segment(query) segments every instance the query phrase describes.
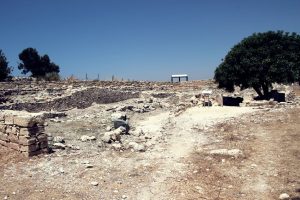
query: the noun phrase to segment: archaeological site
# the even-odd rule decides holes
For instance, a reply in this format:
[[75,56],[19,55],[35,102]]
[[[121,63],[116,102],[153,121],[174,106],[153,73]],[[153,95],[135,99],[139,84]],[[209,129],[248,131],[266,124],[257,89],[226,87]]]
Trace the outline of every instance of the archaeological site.
[[49,82],[25,79],[0,83],[0,199],[62,199],[66,200],[87,199],[105,199],[109,200],[134,199],[139,200],[162,199],[167,200],[176,199],[291,199],[300,200],[300,148],[300,88],[298,84],[285,85],[273,84],[272,98],[268,100],[256,100],[256,92],[252,89],[241,90],[236,87],[234,93],[219,89],[213,80],[199,81],[169,82],[119,81],[67,81]]

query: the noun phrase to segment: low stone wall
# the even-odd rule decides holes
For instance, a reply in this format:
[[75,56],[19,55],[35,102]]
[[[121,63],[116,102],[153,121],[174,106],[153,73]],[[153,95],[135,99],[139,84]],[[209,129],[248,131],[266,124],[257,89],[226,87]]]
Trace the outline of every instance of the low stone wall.
[[27,156],[32,156],[48,152],[48,145],[47,134],[44,133],[44,120],[42,115],[29,113],[25,112],[9,111],[0,111],[0,145],[19,152]]
[[5,106],[7,105],[0,106],[0,109],[7,110],[25,110],[29,112],[49,111],[53,110],[58,111],[63,111],[68,110],[73,108],[77,108],[81,109],[86,108],[92,105],[92,103],[112,103],[121,101],[133,98],[138,98],[140,94],[139,92],[124,91],[118,90],[112,90],[96,88],[90,88],[85,90],[76,92],[69,96],[64,97],[55,99],[51,101],[44,102],[30,103],[16,103],[11,105]]

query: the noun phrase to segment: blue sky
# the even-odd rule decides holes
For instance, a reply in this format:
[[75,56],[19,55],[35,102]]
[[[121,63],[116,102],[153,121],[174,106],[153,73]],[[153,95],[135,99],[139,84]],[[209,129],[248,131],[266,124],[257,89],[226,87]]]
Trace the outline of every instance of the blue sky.
[[17,68],[19,60],[18,55],[24,48],[31,47],[36,48],[41,55],[48,54],[51,60],[60,66],[62,77],[73,75],[84,79],[87,72],[89,79],[95,79],[99,73],[100,79],[107,80],[113,75],[120,78],[139,80],[169,80],[171,74],[185,73],[189,75],[192,80],[212,78],[215,69],[233,45],[255,32],[262,32],[270,30],[283,30],[300,34],[300,0],[178,0],[42,0],[0,0],[0,17],[1,21],[0,38],[0,46],[14,70],[13,75],[21,74]]

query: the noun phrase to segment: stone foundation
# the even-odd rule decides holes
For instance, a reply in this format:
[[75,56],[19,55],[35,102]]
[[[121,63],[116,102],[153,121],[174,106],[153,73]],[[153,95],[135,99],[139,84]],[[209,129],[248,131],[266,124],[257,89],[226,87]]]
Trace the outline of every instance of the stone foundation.
[[24,112],[23,111],[17,112],[19,111],[0,111],[0,145],[8,148],[14,151],[17,151],[27,156],[32,156],[48,152],[48,142],[47,135],[44,128],[44,119],[42,115]]

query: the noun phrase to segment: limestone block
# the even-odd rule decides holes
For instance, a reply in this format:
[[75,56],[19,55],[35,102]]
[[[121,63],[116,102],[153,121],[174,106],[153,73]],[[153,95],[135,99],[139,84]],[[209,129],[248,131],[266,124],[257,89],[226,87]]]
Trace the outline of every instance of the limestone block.
[[24,136],[19,136],[18,138],[18,142],[20,145],[27,146],[34,144],[38,143],[37,142],[37,139],[35,137],[29,138],[28,138]]
[[9,141],[14,143],[18,143],[19,140],[17,135],[10,133],[9,133],[7,137]]
[[0,122],[0,132],[5,133],[6,129],[6,124],[5,126],[4,122]]
[[48,148],[48,141],[41,141],[43,142],[39,142],[39,148],[41,149]]
[[0,140],[5,141],[9,141],[8,137],[9,136],[5,133],[0,132]]
[[5,116],[3,112],[0,111],[0,121],[4,121],[4,116]]
[[26,128],[20,128],[19,135],[22,136],[30,137],[36,135],[37,135],[45,131],[44,126],[34,126],[36,127]]
[[9,142],[8,141],[4,141],[0,139],[0,145],[7,147],[7,145]]
[[23,155],[27,157],[35,156],[43,153],[48,153],[49,151],[49,149],[47,148],[43,148],[45,149],[40,149],[36,151],[30,152],[26,151],[22,152]]
[[41,134],[37,136],[38,143],[39,142],[48,142],[48,138],[47,134]]
[[15,150],[19,150],[19,144],[12,142],[8,142],[7,145],[7,147],[12,149]]
[[8,114],[4,116],[4,121],[6,125],[13,125],[14,123],[14,116],[10,114]]
[[20,146],[19,150],[22,152],[33,152],[39,150],[39,146],[36,144],[32,144],[27,146],[21,145]]
[[6,132],[5,133],[9,134],[13,134],[12,129],[12,125],[7,125],[6,128]]
[[28,128],[38,125],[43,125],[45,120],[40,117],[23,116],[15,116],[13,121],[15,125],[22,127],[28,127]]

